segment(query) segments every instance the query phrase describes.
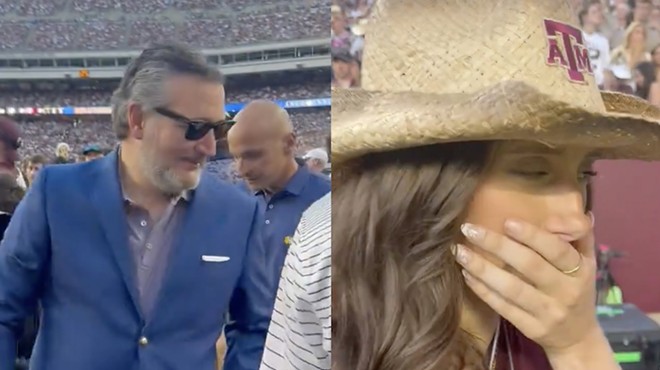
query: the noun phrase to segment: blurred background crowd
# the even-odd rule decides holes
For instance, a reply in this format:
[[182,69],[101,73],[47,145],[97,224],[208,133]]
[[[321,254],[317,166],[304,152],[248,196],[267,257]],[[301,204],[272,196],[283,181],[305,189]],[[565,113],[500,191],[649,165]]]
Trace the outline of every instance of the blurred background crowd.
[[[660,71],[660,0],[570,0],[582,27],[596,81],[601,89],[634,94],[660,106],[660,86],[658,78]],[[360,86],[360,66],[365,39],[367,19],[375,0],[333,0],[331,20],[332,28],[332,86],[351,87]]]
[[[74,118],[63,116],[26,116],[14,117],[21,125],[23,133],[23,141],[20,151],[21,157],[26,158],[33,155],[42,155],[50,159],[54,158],[57,144],[63,142],[69,144],[72,159],[81,158],[83,150],[89,145],[97,145],[105,150],[114,147],[116,141],[110,125],[110,115],[95,115]],[[326,98],[330,96],[327,71],[315,71],[313,72],[295,72],[296,76],[291,76],[292,72],[269,76],[269,84],[246,87],[238,86],[245,76],[237,82],[229,79],[227,89],[227,103],[246,103],[253,99],[290,100]],[[114,85],[103,83],[91,90],[76,90],[86,86],[75,85],[54,91],[39,90],[35,91],[22,91],[15,86],[3,88],[0,84],[0,107],[30,107],[73,106],[80,107],[109,106]],[[297,132],[300,155],[316,147],[324,147],[326,138],[330,131],[330,110],[318,108],[299,108],[289,111]],[[291,82],[293,78],[307,82]]]
[[170,40],[174,34],[179,41],[200,47],[224,47],[273,41],[296,40],[310,37],[327,37],[327,3],[320,0],[232,0],[226,1],[202,0],[0,0],[0,50],[99,50],[141,48],[145,43]]

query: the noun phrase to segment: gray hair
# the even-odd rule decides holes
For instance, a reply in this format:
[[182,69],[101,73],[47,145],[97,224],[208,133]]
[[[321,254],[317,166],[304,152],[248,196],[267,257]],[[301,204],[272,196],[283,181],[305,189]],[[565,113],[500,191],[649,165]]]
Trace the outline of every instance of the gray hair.
[[123,140],[128,137],[128,107],[130,102],[139,104],[143,109],[147,110],[166,105],[168,101],[164,93],[163,85],[168,77],[175,75],[188,75],[200,77],[204,80],[224,84],[224,77],[218,69],[212,66],[208,65],[204,56],[183,45],[174,43],[155,45],[146,49],[136,58],[131,61],[127,68],[118,88],[114,92],[112,96],[112,119],[113,129],[118,139]]

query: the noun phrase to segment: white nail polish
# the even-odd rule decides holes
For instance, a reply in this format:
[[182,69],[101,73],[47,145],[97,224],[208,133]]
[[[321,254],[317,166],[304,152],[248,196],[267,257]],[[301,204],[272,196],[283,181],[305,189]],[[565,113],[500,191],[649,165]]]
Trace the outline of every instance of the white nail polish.
[[465,224],[461,225],[461,230],[464,235],[468,238],[474,240],[478,240],[483,239],[484,233],[484,231],[480,228],[472,224],[468,223],[463,223]]

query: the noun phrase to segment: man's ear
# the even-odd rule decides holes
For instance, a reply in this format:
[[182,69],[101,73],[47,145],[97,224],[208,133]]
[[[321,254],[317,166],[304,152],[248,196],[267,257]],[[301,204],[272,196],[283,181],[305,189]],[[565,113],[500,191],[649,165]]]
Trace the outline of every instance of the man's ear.
[[144,115],[141,106],[135,103],[129,103],[127,111],[128,130],[129,128],[128,136],[132,137],[137,140],[141,140],[144,136]]
[[284,145],[285,153],[289,155],[290,154],[295,153],[296,145],[296,135],[293,133],[289,133],[284,139]]

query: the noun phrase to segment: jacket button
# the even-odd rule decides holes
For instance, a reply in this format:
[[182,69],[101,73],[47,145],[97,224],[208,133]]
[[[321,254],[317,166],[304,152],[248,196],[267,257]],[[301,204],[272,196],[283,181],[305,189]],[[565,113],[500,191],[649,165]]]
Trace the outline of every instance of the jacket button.
[[149,342],[147,338],[143,336],[139,339],[139,343],[141,346],[145,346],[148,345]]

